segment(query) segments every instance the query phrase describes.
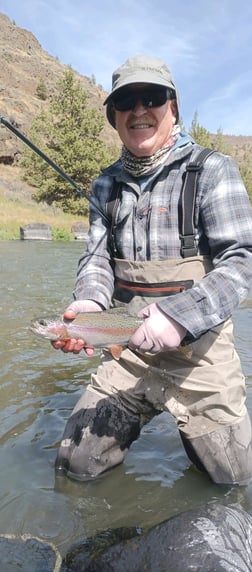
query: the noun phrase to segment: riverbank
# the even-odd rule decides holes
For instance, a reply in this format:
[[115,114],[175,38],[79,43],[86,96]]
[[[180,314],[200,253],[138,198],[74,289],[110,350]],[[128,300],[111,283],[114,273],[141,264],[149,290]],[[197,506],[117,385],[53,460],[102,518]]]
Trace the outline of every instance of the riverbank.
[[51,207],[45,204],[39,204],[34,201],[32,197],[35,190],[21,179],[21,168],[7,165],[0,165],[0,240],[15,240],[20,238],[20,227],[32,223],[44,223],[50,225],[53,230],[53,237],[58,240],[74,240],[74,236],[71,230],[74,223],[79,222],[85,223],[88,227],[88,222],[87,217],[79,217],[75,215],[67,214],[63,213],[58,207]]

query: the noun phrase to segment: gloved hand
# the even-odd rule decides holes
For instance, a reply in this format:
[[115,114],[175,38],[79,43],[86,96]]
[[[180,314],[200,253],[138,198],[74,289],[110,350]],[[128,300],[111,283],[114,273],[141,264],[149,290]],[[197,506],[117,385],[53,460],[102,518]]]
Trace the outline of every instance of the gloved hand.
[[77,300],[71,303],[67,308],[64,313],[64,317],[67,319],[74,319],[78,313],[89,312],[93,312],[102,311],[102,309],[101,305],[96,302],[92,300],[86,299],[88,300]]
[[186,329],[180,324],[161,311],[154,302],[139,312],[138,316],[146,318],[143,323],[130,338],[128,345],[131,349],[154,354],[171,349],[177,348],[180,344],[186,333]]
[[[83,312],[95,312],[103,310],[102,306],[96,302],[92,300],[76,300],[70,304],[67,308],[64,313],[64,318],[71,320],[75,319],[76,315]],[[60,340],[51,343],[55,349],[61,349],[65,353],[72,352],[78,354],[83,348],[88,356],[92,356],[94,352],[94,349],[85,345],[85,341],[81,339],[72,339],[65,341]]]

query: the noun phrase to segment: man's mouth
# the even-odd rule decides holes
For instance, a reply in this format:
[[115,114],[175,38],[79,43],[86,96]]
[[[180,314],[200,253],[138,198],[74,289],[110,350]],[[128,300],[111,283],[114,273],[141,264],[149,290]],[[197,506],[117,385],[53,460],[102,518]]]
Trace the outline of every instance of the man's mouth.
[[153,127],[153,125],[148,123],[143,123],[139,124],[134,124],[130,126],[130,129],[147,129]]

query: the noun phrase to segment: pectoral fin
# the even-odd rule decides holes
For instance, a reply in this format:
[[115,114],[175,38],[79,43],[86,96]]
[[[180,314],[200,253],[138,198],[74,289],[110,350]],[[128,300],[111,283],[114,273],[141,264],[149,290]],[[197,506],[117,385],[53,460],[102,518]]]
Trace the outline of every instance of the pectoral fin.
[[108,350],[111,354],[114,359],[119,360],[121,356],[123,350],[123,346],[118,344],[118,345],[115,344],[107,347]]

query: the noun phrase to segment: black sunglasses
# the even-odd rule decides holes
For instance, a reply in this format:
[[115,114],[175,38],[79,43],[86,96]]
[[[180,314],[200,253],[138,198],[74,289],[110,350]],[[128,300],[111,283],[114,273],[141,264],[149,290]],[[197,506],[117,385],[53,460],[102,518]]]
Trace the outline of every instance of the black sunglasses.
[[112,100],[115,110],[120,111],[129,111],[134,109],[139,101],[141,101],[142,105],[147,108],[153,108],[160,107],[165,104],[167,100],[175,98],[175,92],[174,92],[168,88],[160,86],[162,87],[145,88],[135,91],[123,90],[116,94]]

